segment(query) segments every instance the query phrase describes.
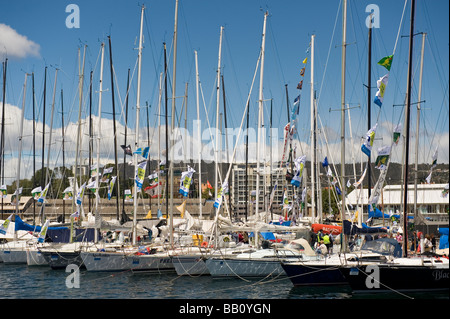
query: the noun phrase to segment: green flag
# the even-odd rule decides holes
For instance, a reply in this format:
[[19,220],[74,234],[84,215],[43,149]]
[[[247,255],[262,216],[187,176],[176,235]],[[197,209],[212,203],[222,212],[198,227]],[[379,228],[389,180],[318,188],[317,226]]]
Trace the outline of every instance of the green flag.
[[386,57],[385,57],[381,59],[378,63],[379,65],[384,66],[389,72],[390,70],[393,58],[393,55],[391,55]]
[[394,129],[393,138],[393,142],[397,145],[399,141],[401,134],[401,124],[398,124]]

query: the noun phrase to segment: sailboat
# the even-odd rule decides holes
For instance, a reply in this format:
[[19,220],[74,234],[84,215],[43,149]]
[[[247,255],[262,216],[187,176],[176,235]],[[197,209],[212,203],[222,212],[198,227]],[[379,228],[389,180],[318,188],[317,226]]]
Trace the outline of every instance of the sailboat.
[[[14,230],[14,241],[3,244],[0,248],[0,259],[5,263],[26,263],[26,249],[27,241],[22,240],[18,240],[16,228]],[[21,190],[20,185],[20,174],[21,160],[22,150],[23,130],[23,126],[25,110],[25,103],[27,83],[27,79],[29,75],[26,72],[25,77],[22,101],[22,107],[19,138],[18,136],[19,141],[18,162],[16,188],[15,194],[12,196],[15,196],[15,208],[16,206],[15,215],[14,215],[18,221],[19,206]],[[13,215],[11,215],[5,222],[2,228],[2,232],[5,233],[8,231],[9,225],[12,219]]]
[[403,241],[404,247],[403,252],[403,256],[390,259],[383,263],[378,263],[374,264],[361,262],[357,266],[349,267],[341,267],[340,271],[351,287],[353,291],[357,292],[361,291],[366,292],[377,293],[381,291],[420,291],[449,290],[450,276],[449,259],[436,256],[408,256],[407,221],[408,184],[409,136],[410,116],[412,77],[412,54],[415,7],[415,0],[411,0],[411,11],[409,43],[408,80],[406,107],[405,113],[406,131],[406,135],[404,175],[404,201],[403,210],[404,234]]
[[[339,271],[338,266],[345,262],[348,256],[339,254],[329,255],[323,257],[318,260],[303,261],[295,262],[282,262],[282,266],[290,279],[295,286],[306,285],[339,285],[346,284],[345,279]],[[346,44],[347,1],[343,0],[342,27],[342,44],[341,87],[341,181],[341,185],[345,185],[343,179],[345,175],[345,85]],[[345,220],[345,212],[346,208],[345,201],[345,196],[342,196],[341,211],[341,220]],[[321,224],[313,224],[313,230],[325,227]],[[314,47],[313,49],[314,39],[312,37],[311,61],[313,59]],[[341,244],[341,250],[345,253],[345,240]],[[330,226],[330,231],[334,230],[341,234],[341,228],[332,229]],[[311,63],[311,68],[313,71],[313,63]]]
[[[269,245],[262,247],[259,242],[261,236],[274,236],[273,232],[291,232],[302,231],[306,229],[304,225],[287,227],[280,225],[270,224],[266,223],[268,211],[259,213],[259,197],[258,193],[259,187],[259,174],[257,174],[256,183],[256,199],[255,214],[240,225],[236,225],[229,220],[217,214],[216,219],[216,229],[222,233],[235,232],[245,232],[250,234],[254,239],[251,245],[246,246],[239,243],[235,248],[231,248],[227,251],[219,251],[208,256],[205,262],[207,268],[211,276],[216,277],[254,277],[277,276],[285,274],[281,267],[280,260],[285,258],[304,259],[307,254],[299,251],[299,245],[282,245],[269,247]],[[258,130],[258,144],[261,135],[259,129],[262,121],[263,105],[263,96],[262,92],[263,88],[264,62],[266,27],[268,12],[265,12],[263,28],[261,50],[258,64],[260,63],[259,111]],[[310,254],[316,256],[305,240],[303,240],[302,245],[309,248]],[[259,171],[259,154],[257,157],[257,171]],[[270,241],[265,241],[265,245]]]
[[[137,242],[137,234],[138,228],[136,215],[137,205],[137,182],[134,188],[134,216],[132,230],[132,246],[109,246],[92,251],[82,251],[80,255],[84,265],[88,271],[121,271],[126,270],[151,272],[174,271],[170,257],[162,245],[139,246]],[[141,65],[143,42],[144,5],[141,9],[140,30],[139,46],[138,55],[138,70],[137,101],[136,145],[138,145],[139,121]],[[138,167],[137,158],[138,154],[135,154],[135,160],[136,172]]]

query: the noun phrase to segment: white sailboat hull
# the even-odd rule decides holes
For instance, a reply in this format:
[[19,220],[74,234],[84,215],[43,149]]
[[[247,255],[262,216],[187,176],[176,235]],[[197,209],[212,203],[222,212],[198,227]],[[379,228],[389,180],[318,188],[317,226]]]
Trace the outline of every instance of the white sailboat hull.
[[204,256],[200,254],[193,254],[189,255],[172,256],[172,262],[176,272],[178,276],[189,275],[195,276],[206,275],[210,275],[209,271],[206,265]]
[[8,264],[26,264],[27,262],[26,250],[24,249],[17,248],[7,249],[6,248],[0,252],[3,263]]
[[206,261],[206,265],[212,277],[255,277],[278,276],[284,276],[285,274],[279,259],[275,258],[267,260],[245,259],[210,258]]
[[33,248],[31,249],[27,249],[26,253],[27,257],[27,265],[30,266],[48,266],[49,264],[47,260],[44,257],[40,250],[36,249],[37,248]]
[[172,262],[171,257],[167,254],[139,255],[115,252],[81,252],[81,257],[87,270],[90,271],[125,271],[129,270],[137,272],[153,272],[157,273],[175,271]]
[[26,241],[12,241],[1,245],[0,250],[0,258],[4,264],[20,264],[27,263],[26,251],[27,243]]

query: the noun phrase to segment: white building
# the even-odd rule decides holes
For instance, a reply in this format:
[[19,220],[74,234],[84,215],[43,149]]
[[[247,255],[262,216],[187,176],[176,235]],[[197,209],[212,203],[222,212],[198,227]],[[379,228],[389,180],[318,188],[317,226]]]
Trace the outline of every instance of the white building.
[[[448,216],[449,208],[449,195],[443,196],[444,187],[448,184],[419,184],[417,187],[417,199],[416,203],[417,207],[417,211],[425,215],[442,215],[442,217]],[[402,185],[388,185],[383,188],[378,201],[378,206],[386,213],[395,213],[402,212],[404,190]],[[357,205],[363,205],[365,214],[367,213],[368,197],[368,189],[355,189],[349,194],[348,194],[346,203],[351,204],[355,209]],[[414,195],[415,197],[414,185],[408,185],[407,199],[408,207],[408,212],[414,212]]]
[[[254,212],[256,197],[256,165],[252,164],[246,169],[245,165],[233,165],[231,186],[231,199],[234,207],[238,212],[243,213],[248,199],[250,214]],[[288,197],[292,199],[292,186],[286,182],[286,168],[271,168],[268,166],[265,167],[261,165],[260,170],[259,193],[259,211],[266,211],[270,198],[272,187],[277,182],[277,188],[274,195],[273,206],[273,212],[277,213],[281,212],[281,206],[283,197],[284,187],[286,187],[288,192]],[[248,192],[246,192],[246,173],[248,180]],[[246,194],[248,197],[246,200]]]

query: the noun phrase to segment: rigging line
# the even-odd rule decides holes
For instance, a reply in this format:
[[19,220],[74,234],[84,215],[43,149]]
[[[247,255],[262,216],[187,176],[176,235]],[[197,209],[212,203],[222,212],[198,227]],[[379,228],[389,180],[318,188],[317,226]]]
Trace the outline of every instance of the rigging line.
[[[239,130],[238,129],[238,134],[236,138],[237,141],[239,140],[241,135],[242,131],[243,124],[246,118],[247,110],[249,106],[249,102],[251,94],[256,77],[256,76],[258,69],[259,64],[261,60],[262,54],[262,52],[260,52],[256,65],[256,66],[252,82],[250,89],[245,106]],[[233,149],[233,152],[230,160],[231,164],[234,160],[238,146],[237,142]],[[232,167],[232,165],[230,165],[227,172],[225,179],[226,180],[228,180]]]
[[[214,136],[211,130],[211,126],[209,120],[208,112],[206,108],[206,104],[204,98],[202,86],[200,81],[199,86],[200,90],[204,107],[207,121],[208,125],[209,135],[211,139],[211,142],[213,153],[215,153],[215,144],[212,138]],[[222,184],[222,179],[220,165],[218,167],[218,175],[220,183]],[[201,141],[199,141],[200,145],[201,148],[202,146],[202,145]]]
[[401,292],[390,287],[384,284],[380,281],[378,280],[374,277],[364,271],[363,271],[361,267],[357,267],[359,271],[360,271],[368,278],[369,278],[385,287],[389,290],[405,297],[409,299],[414,299],[414,298],[402,293]]
[[325,77],[328,64],[332,46],[332,41],[333,43],[334,36],[336,29],[338,19],[341,6],[341,0],[340,0],[338,5],[338,9],[336,15],[335,21],[331,38],[326,60],[324,70],[320,87],[317,97],[317,105],[319,105],[319,102]]
[[[357,72],[354,73],[359,74],[362,80],[363,77],[362,72],[362,67],[361,67],[363,59],[367,57],[362,54],[360,54],[359,49],[358,42],[356,39],[356,35],[355,20],[352,15],[356,15],[357,18],[356,20],[358,21],[360,20],[358,15],[357,14],[358,10],[356,10],[356,14],[352,11],[353,7],[355,6],[350,5],[350,10],[352,10],[351,18],[351,24],[353,31],[355,39],[355,43],[357,53],[357,57],[359,57],[358,61],[359,60]],[[355,78],[354,83],[350,78],[350,82],[353,82],[352,88],[352,89],[349,93],[349,100],[352,100],[355,93],[357,87],[362,89],[363,93],[364,91],[364,87],[361,88],[360,85],[356,85],[358,74]],[[352,73],[351,72],[347,74],[351,77]],[[359,121],[358,124],[362,124],[362,121]],[[359,26],[362,24],[358,24]]]
[[[329,145],[324,128],[321,118],[319,114],[317,114],[317,118],[319,119],[320,125],[322,128],[323,133],[325,138],[325,143],[327,151],[327,153],[331,158],[331,162],[333,166],[335,176],[334,174],[332,177],[336,177],[339,188],[343,191],[343,187],[341,184],[341,180],[339,177],[338,179],[339,175],[337,172],[336,165],[335,167],[333,156],[329,149],[328,145]],[[336,201],[336,202],[339,206],[339,201],[337,200],[336,190],[334,186],[333,188],[333,193],[335,197]]]
[[[150,36],[150,31],[147,15],[148,10],[144,10],[144,20],[148,37],[149,41],[152,42],[151,48],[156,48],[156,46],[153,40],[153,37]],[[152,60],[155,73],[158,74],[157,69],[157,64],[155,60],[155,53],[154,55],[152,50],[149,52],[151,52]],[[144,40],[145,42],[145,39]],[[145,48],[145,45],[144,46]]]
[[398,30],[396,39],[393,51],[392,55],[393,54],[394,56],[396,49],[397,43],[400,35],[401,25],[402,27],[402,22],[404,17],[406,6],[408,0],[405,0],[405,1],[402,14]]
[[[440,80],[439,82],[441,85],[442,89],[444,92],[444,98],[448,98],[448,85],[446,89],[443,85],[443,83],[445,83],[441,73],[441,70],[445,70],[446,69],[442,66],[442,62],[440,61],[439,50],[435,50],[438,52],[438,58],[436,58],[435,53],[435,52],[432,48],[432,44],[430,41],[429,36],[427,36],[426,39],[429,45],[428,46],[432,56],[433,60],[433,61],[435,64],[438,75]],[[438,65],[438,61],[440,65],[439,67]],[[447,78],[448,80],[448,75]]]
[[[436,41],[434,35],[434,31],[431,30],[430,34],[426,37],[426,41],[429,43],[429,47],[435,61],[437,69],[441,83],[445,83],[444,82],[442,78],[440,70],[444,70],[446,69],[442,67],[442,62],[440,56],[439,51],[437,48]],[[425,11],[425,19],[427,23],[428,28],[432,30],[432,26],[429,20],[429,16],[428,9],[426,2],[423,2]],[[434,51],[432,48],[432,44],[430,42],[431,40],[434,44],[435,49],[436,48],[438,59],[436,59]],[[440,68],[438,67],[436,61],[438,60],[441,66]]]
[[281,76],[283,83],[287,83],[286,82],[282,66],[278,50],[278,46],[275,39],[273,29],[271,23],[268,23],[269,28],[270,30],[269,34],[274,44],[273,47],[273,49],[277,58],[277,59],[279,66],[276,70],[281,72]]
[[241,89],[241,85],[239,85],[238,78],[236,74],[236,68],[235,66],[233,57],[232,57],[230,49],[231,47],[228,41],[228,37],[226,32],[224,32],[223,35],[226,45],[223,47],[225,47],[225,51],[228,52],[228,55],[230,59],[231,69],[234,79],[235,83],[237,83],[237,90],[240,102],[241,101],[243,100]]
[[[116,75],[115,68],[113,68],[113,70],[114,76],[116,81],[115,81],[117,89],[117,92],[119,99],[121,111],[121,117],[119,118],[123,118],[125,123],[127,124],[127,129],[129,129],[129,119],[126,119],[126,118],[124,114],[124,106],[126,101],[129,97],[129,93],[131,89],[132,85],[131,85],[136,71],[138,60],[137,58],[136,60],[133,71],[131,74],[129,86],[127,88],[125,96],[123,100],[122,99],[120,94],[120,90],[118,86],[117,73]],[[127,131],[127,135],[133,135],[133,133],[132,132],[128,133]]]

